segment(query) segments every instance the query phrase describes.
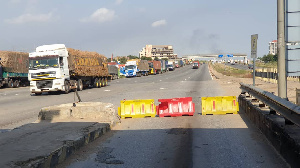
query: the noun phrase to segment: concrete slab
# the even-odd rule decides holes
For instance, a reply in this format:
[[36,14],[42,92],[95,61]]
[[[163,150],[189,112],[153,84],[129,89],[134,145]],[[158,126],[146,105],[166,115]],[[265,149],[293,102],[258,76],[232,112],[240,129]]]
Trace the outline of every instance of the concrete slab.
[[37,123],[33,123],[25,125],[11,131],[0,134],[0,163],[1,167],[52,167],[63,161],[71,154],[82,146],[86,145],[105,133],[110,130],[110,126],[108,123],[88,122],[77,120],[72,121],[56,122],[54,123],[45,121]]
[[104,122],[109,123],[113,125],[116,123],[120,122],[120,118],[119,118],[117,113],[114,108],[113,104],[109,103],[95,102],[80,102],[75,104],[75,105],[71,103],[54,106],[50,106],[48,107],[42,108],[39,114],[39,119],[42,120],[54,121],[58,120],[67,119],[95,119],[100,122]]
[[108,131],[115,123],[119,122],[119,118],[112,104],[108,103],[94,102],[76,103],[76,107],[72,103],[55,106],[46,107],[42,109],[39,114],[39,119],[34,123],[28,124],[9,131],[0,131],[0,167],[53,167],[62,162],[75,151],[81,147],[91,142]]

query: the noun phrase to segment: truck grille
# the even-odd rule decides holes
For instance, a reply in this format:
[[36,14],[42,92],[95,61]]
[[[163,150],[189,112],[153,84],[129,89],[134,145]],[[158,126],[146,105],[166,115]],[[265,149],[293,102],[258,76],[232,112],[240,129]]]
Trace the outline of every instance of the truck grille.
[[52,88],[53,82],[52,80],[43,80],[41,81],[37,81],[36,85],[37,83],[37,87],[38,89],[47,88]]

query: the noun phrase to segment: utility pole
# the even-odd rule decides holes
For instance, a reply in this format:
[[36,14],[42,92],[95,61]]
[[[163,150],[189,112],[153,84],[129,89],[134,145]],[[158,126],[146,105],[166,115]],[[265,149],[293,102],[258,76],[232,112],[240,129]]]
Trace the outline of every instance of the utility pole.
[[285,99],[287,98],[287,90],[286,71],[286,62],[285,57],[286,59],[285,53],[286,49],[285,38],[285,0],[277,0],[277,39],[278,67],[278,96]]

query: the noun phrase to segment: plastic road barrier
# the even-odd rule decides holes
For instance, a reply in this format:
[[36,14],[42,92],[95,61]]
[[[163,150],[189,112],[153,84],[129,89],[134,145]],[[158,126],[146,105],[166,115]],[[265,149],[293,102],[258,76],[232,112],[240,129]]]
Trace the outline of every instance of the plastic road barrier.
[[239,110],[239,106],[237,101],[236,100],[236,96],[221,96],[217,97],[202,97],[202,115],[214,115],[233,114],[237,114],[237,113]]
[[160,117],[166,117],[185,116],[193,116],[195,111],[195,105],[192,101],[192,97],[184,97],[182,98],[163,99],[158,99],[158,102],[160,102],[159,106],[157,106],[157,113],[159,116]]
[[119,103],[122,105],[118,108],[118,113],[121,118],[138,118],[151,117],[155,117],[156,115],[156,108],[155,104],[154,99],[147,99],[143,100],[138,99],[134,100],[123,100]]

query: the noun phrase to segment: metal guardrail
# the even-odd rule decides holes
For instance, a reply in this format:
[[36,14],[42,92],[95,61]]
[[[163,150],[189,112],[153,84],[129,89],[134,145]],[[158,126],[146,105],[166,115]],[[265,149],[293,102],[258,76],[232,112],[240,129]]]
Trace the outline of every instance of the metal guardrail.
[[280,114],[287,119],[297,125],[300,126],[300,106],[298,106],[290,102],[275,95],[271,93],[255,87],[251,85],[247,84],[240,83],[241,86],[240,87],[242,90],[242,92],[246,92],[262,102],[278,113]]

